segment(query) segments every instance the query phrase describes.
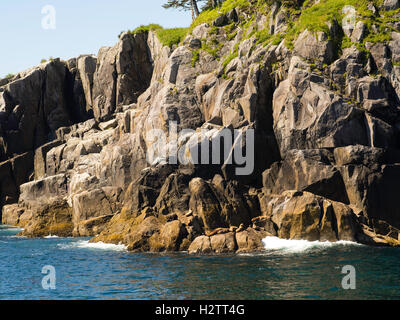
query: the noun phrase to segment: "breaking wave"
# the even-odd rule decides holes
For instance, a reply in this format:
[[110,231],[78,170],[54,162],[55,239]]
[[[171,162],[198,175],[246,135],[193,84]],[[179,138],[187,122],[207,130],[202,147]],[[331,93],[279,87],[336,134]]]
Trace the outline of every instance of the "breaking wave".
[[306,252],[312,250],[317,250],[343,246],[361,246],[363,245],[354,242],[348,241],[328,242],[301,240],[290,240],[282,239],[275,237],[267,237],[262,240],[265,249],[269,251],[277,251],[283,253],[299,253]]
[[68,249],[75,248],[86,249],[107,250],[120,251],[124,251],[128,248],[124,245],[120,244],[116,245],[117,244],[102,243],[104,242],[91,243],[87,240],[80,240],[75,242],[67,244],[58,244],[58,246],[62,249]]

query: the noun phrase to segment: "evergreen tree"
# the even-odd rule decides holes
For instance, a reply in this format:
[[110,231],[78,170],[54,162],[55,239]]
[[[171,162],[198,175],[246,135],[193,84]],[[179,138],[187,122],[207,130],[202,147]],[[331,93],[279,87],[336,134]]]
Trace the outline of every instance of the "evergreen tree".
[[199,3],[204,3],[203,10],[214,8],[220,5],[223,1],[224,0],[168,0],[168,2],[162,6],[167,9],[172,8],[174,8],[182,10],[191,11],[192,13],[192,18],[195,19],[200,13],[199,7]]
[[204,7],[201,9],[205,10],[209,9],[216,8],[216,7],[221,5],[223,1],[221,0],[206,0],[205,3]]
[[162,6],[167,9],[172,8],[176,8],[182,10],[191,10],[192,14],[192,18],[195,19],[200,13],[197,1],[198,2],[200,0],[168,0],[168,2]]

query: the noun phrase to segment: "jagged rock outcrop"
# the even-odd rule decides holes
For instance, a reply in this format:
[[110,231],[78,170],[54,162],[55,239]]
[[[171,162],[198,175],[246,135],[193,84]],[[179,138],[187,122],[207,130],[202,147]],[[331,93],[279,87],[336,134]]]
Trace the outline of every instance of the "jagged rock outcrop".
[[[307,71],[307,64],[297,57],[292,57],[289,69],[288,79],[282,82],[274,93],[274,129],[282,155],[284,157],[288,150],[296,149],[332,148],[350,145],[362,145],[378,147],[393,147],[397,145],[396,129],[382,119],[377,118],[355,105],[349,100],[329,89],[329,81],[325,78]],[[358,82],[358,101],[364,103],[368,100],[382,100],[384,92],[379,85],[375,84],[375,80],[362,78]]]
[[92,101],[92,96],[93,78],[96,67],[97,58],[89,55],[84,55],[75,59],[74,58],[67,61],[68,68],[70,73],[68,74],[70,90],[72,90],[72,96],[66,96],[72,106],[73,106],[72,115],[74,122],[82,122],[94,117],[93,116]]
[[[325,29],[317,32],[302,30],[292,42],[292,51],[284,32],[290,32],[289,15],[294,13],[278,1],[271,7],[269,16],[240,7],[223,14],[214,22],[197,25],[178,46],[164,46],[154,31],[122,35],[116,46],[100,48],[97,58],[87,55],[65,62],[53,61],[1,82],[0,99],[0,188],[3,222],[24,227],[23,235],[30,236],[93,236],[92,240],[124,244],[133,252],[187,251],[191,253],[237,253],[263,250],[262,239],[267,236],[325,241],[349,240],[374,245],[400,246],[400,213],[397,208],[398,182],[400,175],[400,66],[399,25],[391,24],[391,41],[370,43],[372,27],[364,22],[356,24],[351,31],[342,29],[338,22],[330,21]],[[383,5],[371,8],[375,15],[397,8],[398,1],[385,1]],[[345,48],[338,49],[345,36],[353,43]],[[238,174],[246,163],[252,169],[244,175]],[[319,5],[312,0],[307,6]],[[240,24],[245,19],[252,22]]]
[[334,58],[334,45],[332,41],[328,39],[328,35],[321,31],[317,32],[316,37],[311,31],[305,30],[298,38],[294,46],[294,54],[298,55],[306,59],[313,59],[321,62],[322,63],[330,64]]
[[70,110],[67,104],[65,79],[67,74],[67,65],[59,60],[55,60],[19,74],[15,79],[4,87],[0,97],[0,104],[2,136],[5,141],[5,155],[12,155],[30,151],[48,141],[49,135],[54,135],[56,130],[60,127],[71,125]]
[[[2,178],[2,186],[0,190],[0,206],[18,201],[19,186],[29,180],[34,164],[34,152],[38,157],[40,152],[34,150],[56,137],[56,129],[87,119],[86,105],[84,91],[78,89],[81,85],[74,61],[64,62],[57,59],[20,73],[4,83],[0,89],[0,155]],[[43,170],[38,169],[38,178],[43,176]],[[54,144],[54,142],[46,147],[50,149]],[[38,158],[37,167],[41,166]]]
[[125,33],[120,37],[120,41],[113,47],[104,47],[100,49],[98,56],[97,65],[93,80],[93,90],[92,94],[93,108],[95,118],[100,121],[109,120],[115,112],[117,108],[137,102],[137,98],[148,88],[152,75],[153,68],[151,55],[147,43],[147,33],[133,34]]
[[323,196],[327,198],[345,203],[349,202],[344,183],[341,173],[335,166],[334,158],[332,153],[325,149],[308,149],[304,150],[292,150],[287,153],[285,159],[281,162],[274,163],[271,168],[265,171],[263,175],[263,186],[273,194],[279,194],[286,190],[290,190],[307,191],[317,195]]

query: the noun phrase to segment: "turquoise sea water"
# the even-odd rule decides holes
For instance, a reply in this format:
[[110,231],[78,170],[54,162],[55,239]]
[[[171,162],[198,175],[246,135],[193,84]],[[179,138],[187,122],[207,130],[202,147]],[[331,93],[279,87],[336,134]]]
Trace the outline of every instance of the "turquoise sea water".
[[[174,254],[133,254],[126,251],[123,246],[99,244],[88,244],[88,239],[65,238],[28,239],[15,236],[19,230],[0,225],[0,299],[199,299],[388,299],[400,299],[400,249],[388,248],[375,248],[348,243],[331,244],[300,241],[283,241],[272,238],[265,240],[266,250],[261,254],[214,256],[190,256],[184,253]],[[343,290],[341,283],[344,276],[341,272],[344,265],[353,265],[356,270],[356,290]],[[53,265],[56,271],[56,290],[46,290],[42,288],[42,268],[46,265]]]

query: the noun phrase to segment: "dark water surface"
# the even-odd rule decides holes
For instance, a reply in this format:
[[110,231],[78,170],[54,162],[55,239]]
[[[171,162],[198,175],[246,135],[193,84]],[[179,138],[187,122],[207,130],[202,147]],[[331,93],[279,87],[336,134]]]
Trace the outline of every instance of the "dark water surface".
[[[0,225],[0,299],[235,299],[400,299],[400,249],[390,248],[374,248],[347,243],[331,244],[300,241],[284,241],[271,238],[266,243],[267,248],[263,254],[252,255],[220,256],[189,256],[183,253],[166,255],[152,254],[130,254],[121,246],[98,244],[90,244],[84,238],[59,238],[31,239],[15,237],[19,230]],[[343,290],[341,283],[344,276],[341,272],[344,265],[353,265],[356,269],[356,290]],[[56,290],[46,290],[42,289],[42,268],[46,265],[53,265],[56,271]]]

